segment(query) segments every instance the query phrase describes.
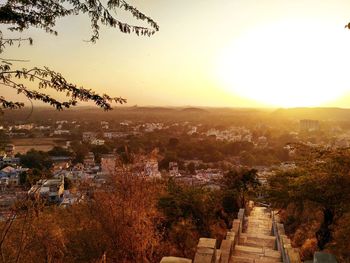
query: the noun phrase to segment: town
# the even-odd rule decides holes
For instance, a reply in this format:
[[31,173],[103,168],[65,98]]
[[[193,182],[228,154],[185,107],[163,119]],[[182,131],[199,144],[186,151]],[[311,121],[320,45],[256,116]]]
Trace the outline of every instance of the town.
[[[295,149],[292,143],[301,143],[326,149],[347,148],[350,144],[350,127],[339,121],[322,121],[306,119],[285,121],[283,124],[270,122],[270,116],[266,113],[266,123],[253,123],[254,113],[244,113],[247,117],[247,124],[242,121],[241,112],[232,110],[231,115],[224,113],[227,119],[232,118],[237,124],[230,125],[228,121],[213,121],[213,126],[208,121],[193,121],[190,114],[189,120],[177,121],[178,115],[193,111],[197,113],[196,109],[175,109],[161,117],[147,108],[143,110],[151,121],[146,121],[143,116],[137,120],[136,111],[130,110],[130,120],[86,120],[74,119],[67,120],[54,118],[37,121],[24,121],[8,118],[0,127],[2,152],[0,157],[1,209],[5,216],[10,206],[25,192],[46,197],[49,202],[57,205],[66,206],[83,199],[85,193],[70,191],[75,186],[88,182],[91,187],[98,187],[107,182],[106,177],[117,170],[120,165],[132,170],[139,171],[139,175],[154,179],[173,177],[177,181],[184,184],[213,187],[219,187],[216,183],[226,172],[234,168],[251,167],[258,170],[259,178],[263,181],[267,174],[280,170],[286,170],[295,167],[293,160]],[[29,183],[33,171],[48,170],[45,178]],[[218,113],[204,110],[198,114],[215,120]],[[171,121],[172,116],[175,120]]]
[[111,182],[120,176],[135,176],[157,184],[162,184],[170,180],[180,186],[220,191],[224,177],[234,171],[255,170],[261,189],[255,189],[256,200],[263,200],[266,195],[263,189],[274,176],[298,170],[298,144],[312,149],[333,151],[350,147],[350,123],[335,111],[333,120],[316,118],[323,115],[316,110],[298,115],[293,113],[293,118],[285,118],[286,113],[279,110],[252,110],[197,108],[121,108],[105,115],[99,115],[98,110],[90,109],[78,109],[68,114],[64,111],[59,115],[47,109],[48,118],[39,118],[43,109],[37,109],[30,118],[24,121],[13,112],[4,115],[0,131],[1,136],[0,177],[1,191],[0,196],[1,220],[5,222],[12,216],[14,207],[24,199],[39,200],[45,207],[57,207],[61,209],[73,208],[77,205],[91,202],[94,198],[94,193],[109,192]]

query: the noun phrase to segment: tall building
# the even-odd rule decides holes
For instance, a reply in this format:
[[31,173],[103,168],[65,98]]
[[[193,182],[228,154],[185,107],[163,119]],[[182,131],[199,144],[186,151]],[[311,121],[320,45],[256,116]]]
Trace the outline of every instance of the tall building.
[[318,131],[320,129],[320,125],[319,121],[315,120],[305,119],[304,120],[300,120],[300,130],[303,131]]

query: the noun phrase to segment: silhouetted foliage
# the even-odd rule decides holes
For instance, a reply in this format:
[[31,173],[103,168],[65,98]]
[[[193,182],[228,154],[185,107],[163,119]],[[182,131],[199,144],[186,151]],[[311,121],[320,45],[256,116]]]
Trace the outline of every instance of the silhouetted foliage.
[[158,205],[159,210],[165,215],[164,223],[166,231],[166,235],[170,240],[170,242],[176,245],[178,249],[183,253],[178,256],[194,257],[194,249],[199,237],[203,236],[208,237],[215,236],[217,233],[212,229],[213,225],[221,223],[223,229],[226,228],[225,222],[220,218],[221,204],[221,197],[218,191],[197,187],[177,185],[172,179],[170,179],[167,186],[167,191],[159,198]]
[[48,153],[32,149],[23,155],[20,155],[20,163],[25,167],[32,168],[36,168],[40,170],[44,170],[50,168],[52,164],[52,161]]
[[[59,33],[53,29],[58,18],[82,14],[89,16],[92,30],[91,42],[96,42],[99,37],[100,25],[117,28],[123,33],[134,33],[138,35],[150,36],[160,29],[157,23],[134,7],[123,0],[110,0],[104,3],[98,0],[64,0],[60,1],[48,0],[31,1],[13,0],[8,0],[0,6],[0,24],[8,26],[7,30],[20,32],[31,27],[39,28],[44,30],[48,33],[56,35]],[[106,94],[100,95],[89,89],[83,88],[71,83],[60,74],[46,67],[42,68],[35,67],[30,69],[13,69],[13,62],[24,62],[20,60],[0,58],[0,85],[16,90],[18,94],[22,94],[31,101],[36,100],[41,101],[59,110],[77,105],[78,101],[92,101],[98,106],[105,110],[112,110],[111,103],[126,103],[125,99],[118,97],[111,97]],[[145,21],[150,27],[146,27],[133,25],[120,21],[117,16],[113,14],[118,8],[129,13],[138,20]],[[23,41],[33,44],[33,38],[7,38],[1,30],[0,33],[0,53],[2,53],[6,47],[16,44],[20,46]],[[28,85],[21,82],[24,79],[35,83],[38,89],[52,89],[59,93],[65,93],[67,101],[60,101],[48,94],[29,88]],[[25,105],[21,102],[8,100],[4,96],[0,96],[0,109],[19,109]]]
[[64,148],[57,146],[54,147],[54,148],[47,152],[51,156],[71,156],[72,154],[73,153],[68,150]]
[[223,206],[224,204],[224,209],[228,212],[233,210],[237,207],[240,208],[244,208],[248,197],[254,197],[255,190],[260,186],[260,184],[257,178],[257,170],[253,169],[248,170],[247,168],[242,170],[232,170],[225,174],[221,182],[224,195]]
[[301,157],[298,161],[299,168],[291,171],[278,173],[268,178],[268,196],[273,205],[280,208],[286,209],[291,205],[296,206],[301,213],[305,212],[307,204],[311,204],[321,212],[322,216],[319,222],[319,228],[314,233],[319,249],[324,249],[329,244],[334,241],[333,233],[333,229],[337,222],[345,214],[350,212],[350,155],[349,150],[320,150],[298,146],[298,150]]

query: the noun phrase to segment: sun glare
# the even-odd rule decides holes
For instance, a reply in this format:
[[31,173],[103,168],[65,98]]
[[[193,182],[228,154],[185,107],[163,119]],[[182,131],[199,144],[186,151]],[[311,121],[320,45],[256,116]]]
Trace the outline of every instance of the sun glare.
[[254,29],[250,32],[235,39],[228,47],[224,48],[218,57],[216,69],[216,74],[223,86],[235,94],[272,106],[292,107],[303,106],[319,106],[337,99],[350,90],[350,76],[349,72],[350,54],[350,32],[337,24],[333,27],[327,24],[304,21],[286,21]]

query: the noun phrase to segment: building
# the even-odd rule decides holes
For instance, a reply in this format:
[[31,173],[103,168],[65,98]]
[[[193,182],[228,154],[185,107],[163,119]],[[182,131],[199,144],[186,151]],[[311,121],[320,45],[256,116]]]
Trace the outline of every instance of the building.
[[4,156],[0,156],[0,166],[9,165],[16,166],[20,164],[20,158],[18,157],[13,157],[5,155]]
[[154,158],[146,160],[146,161],[144,165],[144,175],[148,177],[152,177],[159,178],[161,177],[161,175],[158,168],[158,163],[157,159],[152,159]]
[[28,123],[30,124],[24,124],[16,125],[10,128],[12,131],[12,129],[17,130],[28,130],[28,131],[33,129],[34,125],[33,123]]
[[178,177],[182,175],[179,172],[178,163],[176,162],[169,162],[169,175],[172,177]]
[[123,132],[104,132],[103,135],[103,137],[108,139],[123,138],[127,137],[130,134]]
[[3,186],[18,186],[20,182],[20,174],[24,172],[28,171],[28,168],[16,168],[9,166],[8,166],[0,170],[0,184]]
[[28,192],[29,195],[33,197],[39,197],[47,200],[48,202],[53,203],[58,203],[62,200],[64,191],[64,177],[63,177],[59,179],[47,179],[39,180],[36,185],[32,186],[31,188]]
[[105,144],[105,140],[99,139],[93,139],[91,142],[92,145],[100,145],[100,146]]
[[93,152],[89,152],[85,157],[83,163],[84,161],[84,166],[87,167],[91,167],[95,166],[95,161]]
[[70,135],[70,131],[68,130],[64,130],[58,129],[60,130],[56,130],[52,133],[55,135]]
[[260,136],[257,140],[257,146],[260,147],[267,147],[268,143],[268,141],[267,137],[263,136]]
[[12,157],[14,156],[15,152],[15,146],[12,144],[8,144],[4,147],[6,148],[4,149],[7,156]]
[[36,183],[37,184],[32,186],[28,192],[29,196],[37,196],[46,199],[48,202],[53,203],[59,203],[61,200],[63,196],[64,188],[64,177],[63,177],[59,179],[46,179],[40,180]]
[[221,179],[223,176],[223,171],[219,169],[199,169],[201,170],[196,170],[196,174],[195,178],[202,182],[211,182],[209,181],[214,180]]
[[305,120],[300,120],[300,130],[303,131],[318,131],[320,129],[320,125],[319,121],[315,120],[303,119]]
[[109,128],[109,122],[105,121],[101,121],[101,128],[104,129],[108,130]]
[[54,173],[55,172],[67,169],[70,167],[71,163],[71,157],[65,156],[54,156],[50,158],[53,162],[53,164],[51,169]]
[[95,132],[83,132],[82,136],[82,140],[85,142],[89,142],[95,139],[96,139],[97,135],[97,133]]

